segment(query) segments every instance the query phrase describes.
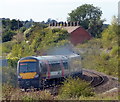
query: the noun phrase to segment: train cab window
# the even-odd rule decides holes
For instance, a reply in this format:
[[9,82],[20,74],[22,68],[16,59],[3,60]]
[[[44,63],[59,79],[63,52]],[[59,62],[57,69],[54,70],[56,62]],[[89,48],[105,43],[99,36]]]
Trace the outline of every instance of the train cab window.
[[19,67],[19,72],[21,73],[32,72],[36,72],[37,68],[37,63],[35,62],[20,62]]
[[48,65],[50,66],[50,70],[51,72],[56,71],[60,71],[61,70],[61,66],[60,63],[56,63]]
[[64,69],[68,69],[68,62],[63,62]]

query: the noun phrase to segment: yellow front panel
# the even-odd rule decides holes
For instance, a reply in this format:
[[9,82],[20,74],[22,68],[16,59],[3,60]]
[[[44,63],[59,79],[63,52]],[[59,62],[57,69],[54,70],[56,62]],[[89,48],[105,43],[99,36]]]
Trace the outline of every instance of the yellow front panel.
[[20,75],[22,78],[23,79],[33,79],[37,73],[35,72],[30,72],[26,73],[20,73]]
[[26,60],[22,60],[19,62],[35,62],[37,61],[33,59],[30,59]]

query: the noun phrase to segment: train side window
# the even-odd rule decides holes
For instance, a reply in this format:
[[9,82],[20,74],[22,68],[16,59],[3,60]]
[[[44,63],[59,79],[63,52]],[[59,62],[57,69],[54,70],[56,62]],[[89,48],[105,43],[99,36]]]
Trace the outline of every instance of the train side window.
[[50,64],[50,70],[51,72],[56,71],[60,71],[61,69],[60,63],[53,63],[55,64]]
[[45,64],[41,64],[42,73],[47,73],[47,65]]
[[63,62],[64,69],[68,69],[68,62]]

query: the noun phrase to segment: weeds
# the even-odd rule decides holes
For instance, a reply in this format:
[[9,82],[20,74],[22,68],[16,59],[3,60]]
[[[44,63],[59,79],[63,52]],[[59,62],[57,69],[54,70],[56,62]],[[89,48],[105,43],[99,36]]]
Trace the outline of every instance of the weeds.
[[27,92],[23,92],[18,88],[14,88],[13,86],[6,84],[4,84],[2,90],[3,90],[2,95],[2,100],[6,101],[10,101],[14,100],[17,101],[21,100],[25,102],[27,101],[31,102],[39,100],[54,100],[54,98],[51,94],[50,92],[45,90],[46,91],[34,91],[34,90]]
[[75,79],[70,78],[66,79],[65,83],[64,81],[63,83],[63,86],[61,87],[59,91],[59,95],[58,98],[62,99],[77,98],[81,97],[82,96],[87,97],[95,95],[94,94],[93,90],[89,85],[87,82],[83,81],[78,78]]

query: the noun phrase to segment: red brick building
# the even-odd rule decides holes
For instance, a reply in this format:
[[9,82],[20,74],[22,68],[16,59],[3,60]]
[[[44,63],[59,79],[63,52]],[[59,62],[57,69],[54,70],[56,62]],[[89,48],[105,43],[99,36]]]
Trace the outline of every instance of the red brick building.
[[78,45],[76,44],[82,43],[86,41],[91,39],[92,38],[90,33],[83,28],[83,27],[77,25],[79,24],[72,22],[68,22],[70,23],[63,23],[59,24],[61,23],[55,23],[54,25],[54,23],[48,26],[53,29],[54,28],[62,28],[67,30],[70,35],[70,39],[69,39],[73,45]]

